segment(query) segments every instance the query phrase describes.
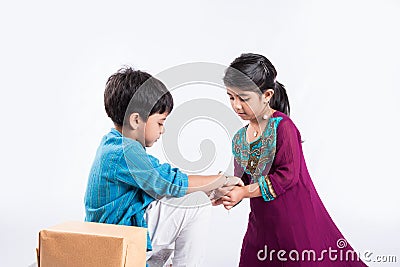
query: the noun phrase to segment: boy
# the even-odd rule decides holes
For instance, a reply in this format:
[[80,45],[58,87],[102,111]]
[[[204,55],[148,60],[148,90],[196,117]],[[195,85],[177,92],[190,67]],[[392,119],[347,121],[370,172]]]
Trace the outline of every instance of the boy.
[[207,225],[210,214],[210,203],[205,193],[224,186],[228,188],[241,183],[240,178],[221,175],[204,176],[194,175],[187,175],[166,163],[162,164],[154,157],[146,153],[145,147],[150,147],[156,142],[164,131],[164,121],[173,108],[173,98],[163,83],[147,73],[129,68],[125,68],[112,75],[107,81],[104,96],[105,109],[115,126],[108,134],[104,136],[97,151],[90,173],[85,198],[86,221],[148,227],[147,256],[149,266],[162,266],[173,251],[174,255],[173,262],[174,266],[197,266],[201,261],[205,242],[202,232]]

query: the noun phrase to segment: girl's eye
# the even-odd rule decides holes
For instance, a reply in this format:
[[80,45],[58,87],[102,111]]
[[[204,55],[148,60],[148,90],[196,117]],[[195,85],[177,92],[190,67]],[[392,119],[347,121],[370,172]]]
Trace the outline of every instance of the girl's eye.
[[243,99],[244,98],[240,98],[241,101],[246,102],[250,99],[249,98]]
[[234,100],[234,98],[232,97],[228,98],[231,100]]
[[163,124],[161,123],[159,123],[159,126],[163,126]]

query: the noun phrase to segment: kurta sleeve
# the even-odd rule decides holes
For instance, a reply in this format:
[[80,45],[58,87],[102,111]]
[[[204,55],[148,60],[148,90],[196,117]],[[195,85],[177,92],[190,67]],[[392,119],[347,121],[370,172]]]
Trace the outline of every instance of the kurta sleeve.
[[188,176],[176,168],[172,168],[170,164],[166,163],[162,164],[159,163],[158,159],[146,153],[138,144],[134,143],[125,147],[124,152],[125,162],[126,162],[128,174],[118,177],[121,181],[136,187],[138,187],[154,198],[159,199],[165,196],[181,197],[184,196],[188,188]]
[[291,120],[282,120],[279,124],[277,129],[276,154],[270,171],[266,178],[266,183],[270,183],[275,194],[278,197],[294,186],[298,183],[300,174],[301,152],[301,148],[300,135],[296,127]]
[[241,178],[245,185],[248,185],[250,181],[249,178],[249,176],[247,174],[237,161],[238,160],[234,159],[234,176]]

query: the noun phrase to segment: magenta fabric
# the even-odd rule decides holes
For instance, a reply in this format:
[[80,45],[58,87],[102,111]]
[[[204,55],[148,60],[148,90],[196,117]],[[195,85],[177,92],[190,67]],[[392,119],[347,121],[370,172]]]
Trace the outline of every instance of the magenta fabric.
[[[277,196],[274,200],[267,202],[261,197],[251,198],[250,202],[251,210],[249,217],[248,228],[243,240],[239,267],[273,266],[288,267],[339,266],[348,267],[367,266],[360,260],[351,260],[352,248],[349,244],[345,244],[344,238],[332,220],[319,197],[308,172],[302,149],[300,133],[290,118],[277,110],[272,116],[282,118],[277,127],[276,142],[276,152],[271,168],[264,170],[263,175],[268,175]],[[249,174],[245,172],[243,167],[235,159],[235,176],[241,177],[247,185],[250,180]],[[281,252],[280,259],[277,254],[280,249],[286,252]],[[313,252],[307,253],[311,250],[315,252],[315,260]]]

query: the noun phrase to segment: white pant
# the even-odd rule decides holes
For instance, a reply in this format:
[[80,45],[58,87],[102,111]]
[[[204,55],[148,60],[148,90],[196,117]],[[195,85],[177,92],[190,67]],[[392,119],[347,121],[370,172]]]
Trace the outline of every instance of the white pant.
[[147,262],[150,267],[160,267],[165,265],[173,251],[173,256],[172,261],[173,267],[180,267],[187,266],[192,267],[200,265],[204,258],[205,245],[207,241],[204,236],[204,231],[208,231],[211,212],[211,204],[206,194],[202,192],[195,192],[180,198],[165,197],[159,200],[153,201],[148,207],[145,214],[145,219],[147,222],[153,251],[147,253]]

